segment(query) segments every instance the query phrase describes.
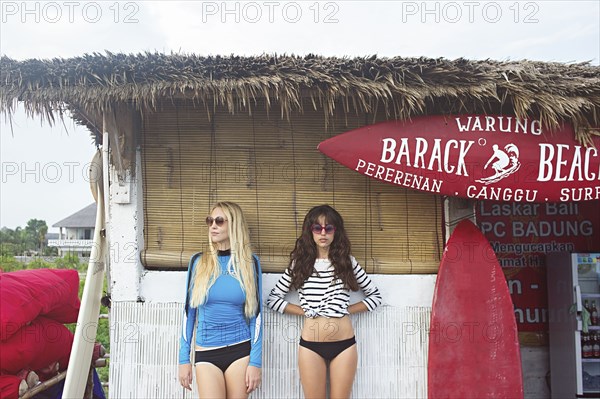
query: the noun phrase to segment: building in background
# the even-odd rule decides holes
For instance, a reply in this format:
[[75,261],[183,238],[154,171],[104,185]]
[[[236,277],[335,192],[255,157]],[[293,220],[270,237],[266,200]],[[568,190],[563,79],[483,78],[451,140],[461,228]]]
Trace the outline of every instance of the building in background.
[[51,226],[59,228],[58,239],[48,239],[48,247],[57,247],[59,256],[63,256],[66,253],[75,253],[80,257],[85,257],[89,256],[93,244],[93,240],[96,212],[96,203],[92,203],[84,208],[60,221]]

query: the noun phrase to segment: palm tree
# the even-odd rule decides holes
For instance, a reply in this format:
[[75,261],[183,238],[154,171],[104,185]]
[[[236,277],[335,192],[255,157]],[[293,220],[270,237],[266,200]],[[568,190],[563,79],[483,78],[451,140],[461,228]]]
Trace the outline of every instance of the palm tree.
[[27,226],[25,228],[27,235],[33,242],[35,249],[39,251],[38,253],[43,253],[43,248],[47,231],[48,231],[47,223],[43,220],[31,219],[27,222]]

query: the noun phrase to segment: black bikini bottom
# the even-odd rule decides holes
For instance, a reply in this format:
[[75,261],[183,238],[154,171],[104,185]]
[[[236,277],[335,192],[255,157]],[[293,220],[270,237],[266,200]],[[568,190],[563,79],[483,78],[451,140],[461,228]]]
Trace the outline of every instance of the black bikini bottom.
[[304,347],[316,353],[326,360],[329,361],[333,360],[336,357],[342,352],[357,343],[354,337],[348,339],[339,341],[323,342],[307,341],[300,337],[300,346]]
[[231,364],[237,360],[250,355],[251,345],[249,340],[241,343],[221,348],[211,350],[199,351],[195,351],[195,362],[196,364],[201,362],[210,363],[218,367],[224,373]]

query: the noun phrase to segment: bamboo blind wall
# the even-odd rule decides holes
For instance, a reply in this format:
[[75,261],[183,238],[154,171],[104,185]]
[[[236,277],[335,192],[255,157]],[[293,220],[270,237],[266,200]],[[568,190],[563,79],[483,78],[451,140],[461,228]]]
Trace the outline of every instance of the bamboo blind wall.
[[441,197],[375,181],[337,164],[317,151],[318,142],[365,124],[365,116],[346,117],[325,128],[322,115],[313,110],[291,116],[289,121],[280,119],[280,115],[267,115],[265,106],[257,106],[252,114],[231,114],[225,109],[220,109],[209,117],[204,109],[185,104],[165,105],[161,111],[145,115],[141,142],[144,197],[145,248],[142,254],[142,262],[148,268],[175,269],[186,268],[191,254],[207,249],[207,230],[204,221],[213,202],[224,200],[237,202],[243,209],[249,223],[254,252],[260,257],[263,271],[280,272],[285,268],[301,227],[304,215],[313,206],[326,203],[335,207],[343,216],[352,244],[352,253],[369,273],[437,273],[442,245]]

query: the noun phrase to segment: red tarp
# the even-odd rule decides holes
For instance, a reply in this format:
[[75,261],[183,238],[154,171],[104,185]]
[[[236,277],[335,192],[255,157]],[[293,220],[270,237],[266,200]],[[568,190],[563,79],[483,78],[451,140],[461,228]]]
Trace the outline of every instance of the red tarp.
[[19,397],[19,385],[23,379],[13,375],[0,375],[0,398],[15,399]]
[[62,323],[40,316],[34,320],[31,324],[20,329],[7,340],[0,343],[0,374],[17,374],[21,369],[38,370],[45,368],[54,362],[58,362],[61,371],[67,368],[74,335]]
[[79,282],[79,276],[77,270],[38,269],[36,270],[27,270],[5,273],[0,273],[0,341],[4,341],[17,332],[21,328],[41,315],[62,323],[75,323],[77,319],[80,303],[78,296]]
[[0,273],[0,398],[18,398],[19,385],[24,379],[17,373],[34,369],[38,374],[54,363],[58,362],[61,370],[66,370],[73,341],[73,335],[62,323],[76,323],[80,304],[78,296],[79,284],[79,276],[76,270],[37,269],[4,273]]

